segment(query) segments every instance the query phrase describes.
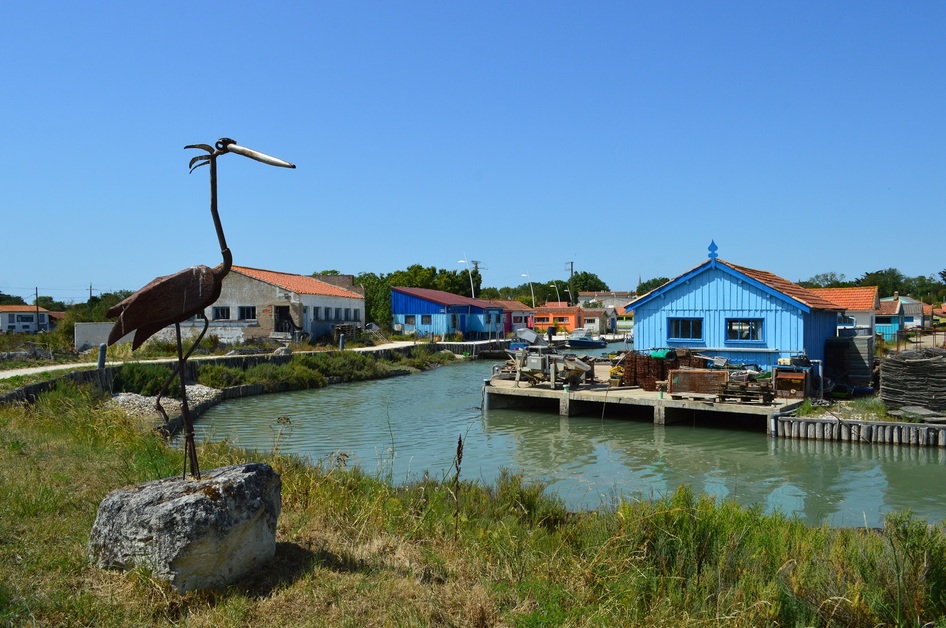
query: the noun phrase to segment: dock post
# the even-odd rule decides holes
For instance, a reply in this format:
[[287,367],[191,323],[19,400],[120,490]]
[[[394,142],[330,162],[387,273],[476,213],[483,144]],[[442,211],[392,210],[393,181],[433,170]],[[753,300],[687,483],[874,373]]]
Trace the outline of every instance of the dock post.
[[654,425],[666,425],[666,409],[663,404],[658,404],[654,406]]

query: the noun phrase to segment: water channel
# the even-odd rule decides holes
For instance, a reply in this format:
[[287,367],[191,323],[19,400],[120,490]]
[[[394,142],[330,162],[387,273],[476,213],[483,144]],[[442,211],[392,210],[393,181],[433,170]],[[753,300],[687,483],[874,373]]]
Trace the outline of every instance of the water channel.
[[377,381],[335,385],[320,389],[226,401],[208,410],[197,422],[198,438],[228,441],[248,449],[296,454],[314,463],[333,464],[340,452],[346,456],[346,463],[401,484],[429,476],[439,479],[450,478],[458,436],[465,438],[461,479],[492,483],[503,468],[520,473],[528,480],[543,482],[573,510],[608,507],[618,498],[652,498],[671,493],[680,485],[746,505],[761,505],[766,512],[778,511],[816,525],[824,522],[836,526],[882,526],[884,512],[911,508],[914,514],[936,523],[946,518],[946,449],[847,444],[769,438],[760,425],[709,424],[656,426],[649,419],[619,415],[617,406],[605,408],[604,415],[563,418],[549,411],[497,410],[481,411],[483,380],[489,376],[492,361],[472,361],[439,368],[419,374]]

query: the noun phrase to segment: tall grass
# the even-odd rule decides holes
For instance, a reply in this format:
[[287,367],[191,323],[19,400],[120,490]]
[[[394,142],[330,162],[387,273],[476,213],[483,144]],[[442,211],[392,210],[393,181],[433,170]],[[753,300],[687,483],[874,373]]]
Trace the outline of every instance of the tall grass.
[[[182,454],[86,389],[62,386],[30,406],[4,406],[0,416],[0,623],[15,625],[503,625],[917,626],[946,620],[946,531],[902,512],[888,517],[882,531],[808,527],[801,522],[681,489],[656,501],[621,501],[609,510],[571,513],[539,485],[505,470],[494,484],[486,486],[460,478],[460,455],[452,476],[401,487],[330,459],[310,465],[279,452],[253,457],[272,465],[282,477],[282,506],[274,562],[226,590],[177,594],[142,570],[123,574],[94,569],[86,560],[86,543],[99,501],[116,487],[179,474]],[[201,443],[199,455],[206,468],[245,461],[251,454],[223,443]],[[477,466],[467,454],[462,464]]]

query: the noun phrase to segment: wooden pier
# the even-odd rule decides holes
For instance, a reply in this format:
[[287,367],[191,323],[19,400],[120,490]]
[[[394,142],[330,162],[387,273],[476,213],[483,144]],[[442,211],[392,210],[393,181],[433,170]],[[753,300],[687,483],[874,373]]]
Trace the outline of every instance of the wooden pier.
[[666,392],[647,391],[638,387],[610,386],[608,382],[610,364],[595,364],[594,381],[583,383],[578,388],[552,387],[547,384],[532,386],[523,381],[518,384],[513,380],[493,378],[484,383],[484,409],[527,407],[557,409],[559,416],[573,416],[583,414],[602,414],[608,406],[621,406],[627,411],[652,412],[654,424],[663,425],[693,420],[694,412],[722,413],[757,416],[760,420],[760,425],[770,429],[776,417],[789,412],[801,405],[802,399],[776,399],[767,404],[753,403],[720,402],[716,396],[708,395],[671,394]]
[[494,378],[483,383],[483,410],[506,408],[544,408],[556,412],[561,416],[603,416],[609,407],[620,407],[625,413],[652,416],[655,425],[665,425],[694,421],[698,415],[701,421],[712,421],[715,413],[722,420],[722,414],[741,416],[744,420],[759,417],[759,428],[774,438],[888,445],[946,448],[946,423],[921,423],[848,420],[830,416],[795,417],[791,413],[803,403],[804,399],[776,397],[770,401],[754,400],[747,402],[730,401],[726,395],[716,395],[647,391],[638,387],[608,386],[608,365],[596,365],[595,379],[576,388],[552,387],[546,384],[531,386],[524,382]]

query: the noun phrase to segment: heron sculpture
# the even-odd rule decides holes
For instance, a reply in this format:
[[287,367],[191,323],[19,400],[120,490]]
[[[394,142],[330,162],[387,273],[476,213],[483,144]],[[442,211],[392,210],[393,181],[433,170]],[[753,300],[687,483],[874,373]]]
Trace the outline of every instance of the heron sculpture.
[[[175,326],[178,357],[176,367],[157,396],[156,407],[167,424],[169,420],[160,400],[175,376],[179,376],[182,396],[181,412],[185,431],[185,450],[184,473],[186,478],[188,462],[193,477],[200,479],[194,436],[193,423],[190,418],[185,385],[186,372],[185,363],[208,330],[209,322],[204,310],[218,300],[221,292],[223,278],[229,273],[232,265],[232,254],[227,245],[217,209],[217,178],[216,161],[219,156],[228,153],[235,153],[273,166],[295,168],[293,164],[238,145],[230,138],[221,138],[212,146],[205,144],[186,145],[184,149],[199,149],[209,153],[192,158],[189,164],[190,172],[201,166],[210,165],[210,209],[224,261],[215,267],[195,266],[170,275],[157,278],[108,310],[107,317],[118,317],[108,337],[108,345],[113,344],[134,330],[133,351],[155,333],[171,324]],[[194,316],[200,316],[204,322],[203,329],[187,352],[183,352],[180,323]]]

